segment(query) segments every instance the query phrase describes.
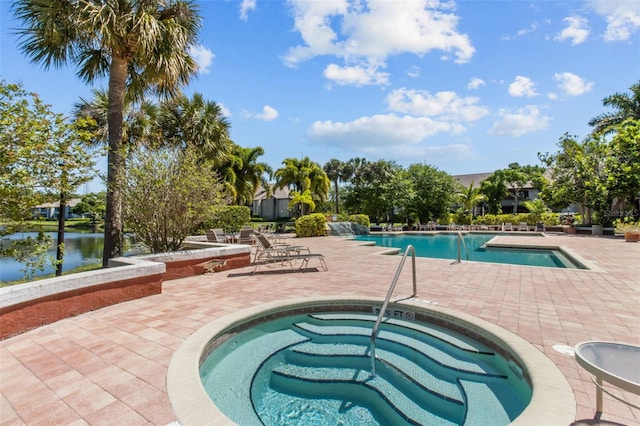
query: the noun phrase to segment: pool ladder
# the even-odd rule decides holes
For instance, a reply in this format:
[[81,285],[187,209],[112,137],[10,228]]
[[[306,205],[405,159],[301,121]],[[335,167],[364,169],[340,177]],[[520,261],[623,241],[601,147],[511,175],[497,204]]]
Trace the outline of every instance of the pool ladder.
[[371,372],[372,376],[376,376],[375,363],[376,358],[375,353],[376,348],[375,344],[376,338],[380,324],[388,306],[392,294],[394,290],[409,252],[412,254],[412,263],[413,293],[411,297],[417,297],[416,276],[416,270],[415,263],[416,255],[413,245],[408,245],[403,256],[393,279],[388,290],[386,297],[377,317],[376,321],[373,327],[371,337],[370,351],[371,361]]

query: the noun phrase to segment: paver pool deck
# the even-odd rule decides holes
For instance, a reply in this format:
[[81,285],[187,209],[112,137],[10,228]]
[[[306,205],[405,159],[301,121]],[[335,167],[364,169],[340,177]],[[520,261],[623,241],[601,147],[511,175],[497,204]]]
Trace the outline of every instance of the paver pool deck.
[[[379,254],[383,249],[336,237],[294,239],[295,245],[308,245],[312,252],[324,253],[329,272],[310,270],[282,273],[283,269],[260,267],[257,274],[252,275],[253,266],[165,282],[161,294],[119,304],[53,323],[0,342],[0,425],[135,425],[142,424],[167,425],[178,421],[168,398],[166,382],[167,367],[175,351],[190,334],[211,321],[233,312],[268,302],[314,296],[368,296],[383,299],[399,263],[400,257]],[[640,243],[626,243],[620,238],[557,234],[549,234],[544,240],[545,245],[562,245],[598,267],[599,271],[592,271],[467,262],[453,264],[448,260],[417,258],[418,298],[437,302],[438,306],[476,316],[511,331],[529,342],[555,363],[570,383],[576,399],[576,425],[595,424],[596,391],[589,374],[577,364],[574,358],[556,351],[554,345],[574,346],[581,341],[596,340],[640,344]],[[640,411],[605,395],[600,424],[640,425]],[[411,294],[411,266],[406,264],[393,297]],[[640,397],[604,384],[609,391],[639,407]]]

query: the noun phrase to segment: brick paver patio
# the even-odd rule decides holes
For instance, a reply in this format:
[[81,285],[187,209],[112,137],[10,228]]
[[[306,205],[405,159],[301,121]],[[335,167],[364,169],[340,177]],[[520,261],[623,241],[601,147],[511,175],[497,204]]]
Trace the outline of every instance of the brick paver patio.
[[[276,300],[320,295],[370,296],[383,298],[399,263],[399,257],[378,255],[379,247],[356,246],[356,242],[327,237],[294,240],[326,256],[329,272],[314,271],[280,273],[261,267],[258,271],[269,271],[251,276],[252,267],[164,282],[162,294],[124,303],[60,321],[0,342],[0,423],[4,425],[36,424],[51,425],[130,425],[145,424],[166,425],[177,421],[167,396],[166,372],[173,353],[190,334],[205,324],[230,312]],[[439,306],[473,315],[503,327],[527,340],[551,359],[568,379],[576,398],[576,424],[594,424],[595,390],[589,374],[570,357],[553,350],[554,345],[573,345],[586,340],[602,340],[640,344],[640,243],[625,243],[622,239],[561,234],[548,236],[544,241],[551,245],[563,245],[601,267],[602,272],[468,262],[453,264],[446,260],[420,258],[416,261],[419,298],[437,302]],[[640,412],[605,395],[602,424],[640,425]],[[405,267],[395,295],[409,295],[411,290],[410,268]],[[608,387],[613,393],[636,405],[640,405],[640,397]]]

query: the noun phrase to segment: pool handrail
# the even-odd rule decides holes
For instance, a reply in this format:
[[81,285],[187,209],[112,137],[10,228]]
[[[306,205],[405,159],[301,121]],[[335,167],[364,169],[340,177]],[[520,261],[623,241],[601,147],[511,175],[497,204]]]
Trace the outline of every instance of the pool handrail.
[[469,253],[463,238],[462,236],[462,232],[458,230],[457,237],[458,235],[457,243],[458,241],[457,248],[457,259],[454,263],[461,263],[461,246],[464,246],[466,257],[467,262],[469,259]]
[[375,323],[372,330],[370,354],[371,358],[371,372],[372,376],[375,376],[375,341],[381,321],[387,308],[392,294],[394,290],[407,257],[410,251],[412,255],[412,268],[413,290],[411,297],[417,296],[416,273],[415,261],[416,257],[415,249],[412,245],[408,245],[397,269],[394,277],[390,285],[382,307],[381,307]]

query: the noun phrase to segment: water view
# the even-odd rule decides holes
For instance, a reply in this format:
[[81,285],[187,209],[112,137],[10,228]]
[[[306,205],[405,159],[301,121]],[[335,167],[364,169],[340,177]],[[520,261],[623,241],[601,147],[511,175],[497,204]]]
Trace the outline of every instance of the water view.
[[[104,235],[101,233],[90,233],[66,232],[64,237],[65,251],[63,267],[63,271],[68,271],[81,266],[92,264],[99,264],[102,260],[102,256]],[[16,281],[22,279],[24,275],[25,264],[17,261],[15,258],[7,257],[0,257],[0,282]],[[45,233],[53,238],[53,243],[46,254],[55,259],[56,253],[56,232]],[[9,238],[14,239],[23,239],[29,237],[37,237],[37,232],[24,232],[11,235]],[[35,276],[41,276],[55,273],[55,268],[49,264],[43,271],[37,271]]]

